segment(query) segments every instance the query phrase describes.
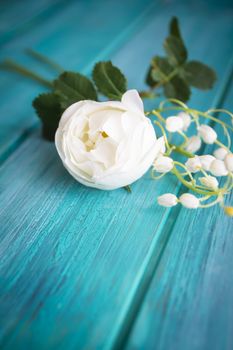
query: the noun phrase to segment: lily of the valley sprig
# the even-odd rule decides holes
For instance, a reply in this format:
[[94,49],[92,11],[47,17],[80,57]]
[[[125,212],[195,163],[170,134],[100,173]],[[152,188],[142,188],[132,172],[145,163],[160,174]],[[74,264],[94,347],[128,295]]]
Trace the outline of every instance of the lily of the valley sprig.
[[[229,194],[233,187],[233,155],[231,152],[231,139],[233,114],[226,110],[214,109],[204,112],[189,108],[185,104],[177,100],[172,99],[164,101],[160,104],[159,108],[153,110],[149,113],[153,118],[155,124],[159,127],[163,134],[165,142],[166,148],[163,153],[154,161],[152,171],[152,177],[157,180],[169,173],[173,174],[178,180],[188,191],[177,198],[176,194],[166,193],[158,197],[158,203],[163,206],[168,207],[173,207],[179,203],[185,207],[190,209],[203,208],[207,208],[218,204],[223,207],[226,213],[231,216],[233,215],[233,208],[224,205],[225,197]],[[223,121],[216,117],[220,114],[225,114],[228,118],[228,122]],[[207,122],[215,123],[218,129],[217,133]],[[173,143],[173,139],[177,140],[177,135],[182,139],[181,143]],[[203,151],[211,149],[211,153],[204,154]],[[201,155],[196,154],[202,149]],[[177,159],[177,154],[182,155]]]

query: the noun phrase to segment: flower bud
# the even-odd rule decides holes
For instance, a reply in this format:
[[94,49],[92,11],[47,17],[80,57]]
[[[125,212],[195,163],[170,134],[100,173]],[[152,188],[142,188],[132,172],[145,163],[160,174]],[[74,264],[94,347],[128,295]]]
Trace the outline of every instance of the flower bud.
[[173,159],[169,157],[164,156],[160,156],[154,161],[153,166],[153,168],[158,172],[162,173],[166,173],[170,171],[173,167],[174,166]]
[[218,187],[218,182],[216,178],[212,176],[208,175],[209,176],[199,178],[200,183],[207,187],[213,189],[217,189]]
[[198,151],[200,149],[201,145],[201,138],[197,135],[193,135],[195,136],[190,137],[186,145],[186,150],[189,152],[194,153]]
[[187,130],[189,127],[191,123],[191,118],[189,114],[185,112],[180,112],[179,114],[178,112],[178,117],[180,117],[183,121],[183,126],[182,130],[184,131],[188,131]]
[[199,170],[203,167],[202,166],[201,162],[198,156],[194,156],[196,157],[190,158],[187,160],[185,164],[187,168],[190,172],[197,173],[195,172],[201,171]]
[[216,159],[211,163],[210,167],[210,171],[213,175],[218,176],[226,176],[228,173],[228,171],[225,165],[224,161],[217,159]]
[[214,155],[217,159],[224,160],[224,159],[228,152],[227,151],[225,148],[221,147],[221,148],[216,149],[213,154],[214,154]]
[[189,193],[185,193],[181,195],[179,199],[180,203],[185,207],[190,209],[194,209],[198,208],[199,204],[199,199],[195,196]]
[[209,171],[211,163],[213,162],[214,159],[215,161],[215,157],[211,155],[201,155],[203,156],[199,156],[199,159],[201,163],[203,169],[207,171]]
[[206,144],[212,144],[216,141],[217,137],[217,134],[213,128],[207,125],[203,124],[198,128],[198,130],[200,135],[203,140]]
[[176,205],[178,200],[176,196],[175,195],[170,193],[166,193],[166,194],[159,196],[157,199],[159,205],[167,207],[171,207]]
[[231,153],[230,153],[226,155],[224,161],[226,167],[229,172],[233,172],[233,154]]
[[184,125],[183,120],[179,117],[175,116],[171,116],[166,119],[166,128],[169,132],[173,133],[174,132],[181,131],[183,129]]

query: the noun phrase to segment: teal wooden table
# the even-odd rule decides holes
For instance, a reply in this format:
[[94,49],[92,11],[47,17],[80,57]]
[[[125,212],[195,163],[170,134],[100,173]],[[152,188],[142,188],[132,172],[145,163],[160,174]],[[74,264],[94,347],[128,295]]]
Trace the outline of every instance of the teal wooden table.
[[[165,192],[179,193],[183,189],[169,177],[156,184],[148,174],[134,184],[131,196],[121,189],[108,192],[88,189],[74,181],[63,168],[53,145],[40,138],[39,123],[31,106],[31,101],[42,88],[13,74],[1,72],[0,88],[1,110],[0,147],[0,201],[1,205],[0,252],[0,348],[23,350],[119,349],[188,350],[232,350],[233,346],[233,222],[217,207],[207,210],[190,211],[183,208],[164,209],[156,204],[156,197]],[[101,59],[111,59],[128,75],[130,88],[144,88],[143,80],[148,63],[153,55],[162,53],[162,42],[167,32],[167,23],[172,15],[178,15],[191,57],[202,60],[216,69],[219,79],[213,90],[204,93],[195,91],[189,104],[203,110],[213,106],[233,109],[232,61],[233,49],[233,8],[228,1],[166,1],[136,0],[114,1],[102,0],[85,1],[43,0],[39,2],[25,1],[1,2],[0,47],[0,59],[11,57],[51,78],[52,74],[24,55],[23,50],[30,47],[58,61],[63,67],[89,74],[94,62]],[[229,202],[233,203],[233,196],[228,197]]]

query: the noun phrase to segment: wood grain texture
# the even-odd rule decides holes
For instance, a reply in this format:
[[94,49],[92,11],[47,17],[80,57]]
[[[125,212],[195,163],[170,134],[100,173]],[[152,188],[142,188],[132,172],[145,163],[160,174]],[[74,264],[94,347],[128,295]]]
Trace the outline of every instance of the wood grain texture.
[[[233,259],[232,255],[233,245],[233,225],[232,218],[227,217],[219,207],[214,207],[208,211],[196,210],[195,212],[182,209],[172,228],[169,241],[159,263],[147,296],[144,301],[127,345],[126,349],[174,349],[174,342],[177,349],[204,350],[216,350],[220,349],[229,350],[233,348],[233,318],[232,314],[233,304]],[[224,107],[232,110],[233,87],[228,92]],[[226,204],[232,205],[233,201],[232,193],[227,199]],[[219,133],[222,129],[216,128]]]
[[[151,9],[156,6],[149,0],[143,1],[139,0],[134,1],[128,0],[124,3],[103,0],[99,1],[60,1],[59,6],[51,6],[44,12],[40,13],[40,22],[36,18],[31,20],[29,28],[19,34],[15,33],[9,40],[1,45],[0,60],[10,57],[52,80],[56,75],[28,57],[24,53],[25,48],[30,47],[44,54],[58,62],[66,69],[79,71],[90,74],[95,61],[110,54],[131,37],[143,24],[146,19],[151,16]],[[0,161],[4,161],[7,156],[27,137],[38,121],[31,104],[34,97],[40,92],[45,91],[45,88],[39,87],[33,82],[27,81],[21,77],[1,70],[0,90],[1,94],[1,104],[0,109],[1,117],[0,140]],[[16,99],[21,108],[16,108],[14,103]],[[111,13],[120,14],[112,19]],[[20,12],[19,16],[23,17],[24,13]]]
[[[204,350],[217,349],[231,350],[233,346],[233,319],[232,315],[233,303],[233,277],[232,273],[233,263],[232,255],[233,233],[233,222],[231,218],[227,217],[218,206],[207,210],[201,210],[191,211],[187,209],[176,208],[173,212],[173,221],[169,230],[169,239],[156,267],[153,279],[143,303],[135,312],[135,323],[130,334],[125,334],[125,343],[128,336],[126,350],[146,349],[167,350],[174,349],[174,343],[176,349]],[[233,57],[231,56],[222,90],[222,96],[216,97],[214,105],[218,99],[221,106],[231,111],[233,110]],[[233,201],[232,193],[227,199],[226,205],[232,205]],[[205,148],[205,153],[211,153],[214,149],[211,145]],[[229,118],[220,113],[218,117],[229,123]],[[223,133],[221,128],[213,124],[218,134]],[[232,10],[228,15],[233,18]],[[181,188],[181,192],[185,190]]]
[[[170,245],[171,237],[178,235],[171,232],[176,212],[158,207],[155,200],[158,195],[166,191],[177,192],[181,190],[171,178],[166,178],[158,184],[152,181],[149,174],[135,184],[131,196],[122,190],[107,192],[88,189],[78,184],[66,173],[59,160],[53,145],[40,140],[38,132],[32,132],[5,162],[0,171],[1,230],[0,261],[1,292],[0,307],[0,343],[2,349],[94,349],[111,348],[125,345],[127,331],[132,327],[134,319],[143,300],[153,274],[157,277],[157,293],[168,298],[163,300],[165,304],[172,301],[168,292],[164,295],[164,285],[157,276],[162,276],[161,263],[169,245],[175,255],[181,255],[178,243]],[[192,7],[182,4],[176,6],[177,14],[181,19],[186,38],[190,43],[192,57],[202,59],[216,67],[220,79],[214,90],[204,94],[194,93],[191,105],[196,105],[204,109],[218,101],[222,102],[224,94],[225,76],[232,52],[231,38],[232,34],[231,16],[228,10],[220,12],[216,8],[203,5],[199,8],[196,3]],[[119,41],[115,42],[118,50],[111,57],[127,73],[131,87],[142,87],[143,69],[153,54],[161,52],[161,45],[169,18],[174,12],[174,7],[169,4],[159,6],[159,11],[153,11],[147,22],[134,36],[119,48]],[[163,314],[149,308],[144,310],[144,319],[139,318],[141,326],[147,319],[149,326],[136,328],[136,339],[129,346],[141,348],[157,348],[153,338],[151,342],[147,332],[156,316],[158,325],[162,324]],[[187,340],[184,347],[180,342],[180,349],[186,349],[194,343],[192,338]],[[200,267],[205,260],[205,254],[198,260],[193,261]],[[195,244],[190,240],[189,245],[196,248],[201,240],[199,236]],[[171,323],[168,329],[176,335],[177,328]],[[216,41],[221,42],[221,50],[216,50]],[[57,45],[55,39],[50,43],[55,49]],[[187,211],[181,211],[177,219],[182,215],[187,215]],[[208,218],[198,212],[202,217],[202,223]],[[111,52],[107,50],[104,57],[108,58]],[[189,271],[195,268],[190,263]],[[170,270],[176,261],[172,260]],[[182,311],[182,303],[177,306]],[[165,322],[172,322],[172,317]]]

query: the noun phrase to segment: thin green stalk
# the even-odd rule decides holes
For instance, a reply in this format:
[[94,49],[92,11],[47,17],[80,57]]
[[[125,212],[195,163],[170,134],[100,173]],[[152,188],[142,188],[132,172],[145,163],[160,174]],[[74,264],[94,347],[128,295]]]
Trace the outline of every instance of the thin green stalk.
[[140,97],[143,98],[154,99],[160,96],[154,92],[150,90],[143,90],[139,92]]
[[207,191],[201,190],[197,188],[192,185],[182,177],[179,171],[174,167],[171,172],[173,173],[184,186],[197,193],[205,196],[207,195],[214,196],[219,195],[219,191]]
[[32,57],[41,63],[46,65],[51,68],[55,71],[59,73],[65,72],[64,71],[64,69],[58,64],[52,60],[45,56],[29,48],[24,51],[28,54],[28,55]]
[[[195,113],[203,117],[204,118],[211,120],[223,126],[223,125],[228,128],[232,131],[233,131],[233,127],[232,127],[228,124],[212,116],[207,113],[184,107],[177,107],[173,106],[164,108],[166,107],[156,109],[155,111],[159,112],[170,111],[174,111],[172,110],[179,111],[184,111],[190,114],[193,113]],[[216,111],[217,113],[217,110]]]
[[6,60],[0,64],[0,68],[12,71],[30,79],[36,81],[42,85],[49,88],[52,88],[53,86],[52,82],[42,77],[36,73],[32,71],[29,70],[23,66],[17,63],[12,60],[8,59],[9,60]]
[[169,147],[172,148],[173,151],[177,153],[181,154],[189,158],[193,158],[195,155],[185,150],[181,147],[174,145],[171,143],[169,143]]
[[132,193],[132,191],[130,185],[125,186],[123,187],[125,191],[126,190],[128,193]]
[[169,75],[165,75],[159,68],[156,64],[156,69],[159,70],[161,77],[162,75],[162,80],[156,84],[153,88],[153,89],[157,89],[170,81],[172,78],[176,76],[179,71],[180,66],[175,68]]

